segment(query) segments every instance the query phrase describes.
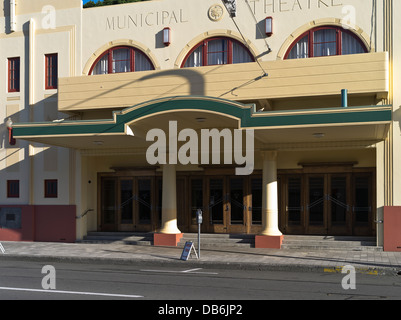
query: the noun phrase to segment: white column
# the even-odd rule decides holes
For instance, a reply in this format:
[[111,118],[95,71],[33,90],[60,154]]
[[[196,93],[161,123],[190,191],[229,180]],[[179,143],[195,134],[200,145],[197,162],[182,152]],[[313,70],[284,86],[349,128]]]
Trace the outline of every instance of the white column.
[[170,234],[180,234],[181,232],[177,226],[177,208],[176,181],[176,165],[172,164],[164,164],[163,167],[163,172],[162,195],[162,227],[159,233]]
[[283,236],[278,227],[278,193],[277,170],[277,151],[263,151],[263,186],[262,217],[263,231],[262,229],[261,235],[274,236]]

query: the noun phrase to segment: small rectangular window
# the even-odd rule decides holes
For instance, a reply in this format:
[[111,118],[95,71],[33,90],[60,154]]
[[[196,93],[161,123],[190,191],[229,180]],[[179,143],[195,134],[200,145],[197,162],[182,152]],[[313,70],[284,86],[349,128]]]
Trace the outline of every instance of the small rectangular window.
[[8,61],[8,92],[19,92],[20,90],[20,59],[21,58],[18,57],[14,58],[9,58]]
[[1,208],[0,209],[0,228],[14,230],[21,229],[22,227],[22,208],[13,207],[3,208],[5,207]]
[[19,180],[8,180],[7,183],[7,197],[10,198],[19,198],[20,194],[19,185]]
[[46,61],[45,68],[46,68],[45,73],[45,89],[57,89],[58,85],[58,54],[48,54],[44,56]]
[[58,180],[45,180],[45,198],[57,198],[58,196]]

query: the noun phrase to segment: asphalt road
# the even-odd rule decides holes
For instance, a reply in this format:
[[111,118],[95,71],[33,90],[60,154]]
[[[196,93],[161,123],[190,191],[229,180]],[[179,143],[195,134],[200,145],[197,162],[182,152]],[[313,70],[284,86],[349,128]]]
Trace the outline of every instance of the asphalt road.
[[207,306],[198,305],[198,312],[212,312],[213,300],[220,300],[229,305],[238,306],[233,312],[239,312],[239,306],[249,300],[258,301],[263,308],[262,300],[401,300],[401,276],[380,276],[356,274],[355,279],[356,289],[344,290],[342,286],[344,274],[322,273],[274,272],[260,271],[192,269],[152,266],[103,265],[71,263],[55,263],[0,260],[0,300],[96,300],[127,299],[137,301],[139,305],[146,300],[155,300],[153,312],[184,312],[184,309],[169,309],[169,306],[179,306],[180,302],[171,300],[186,301],[186,306],[190,301],[203,303]]

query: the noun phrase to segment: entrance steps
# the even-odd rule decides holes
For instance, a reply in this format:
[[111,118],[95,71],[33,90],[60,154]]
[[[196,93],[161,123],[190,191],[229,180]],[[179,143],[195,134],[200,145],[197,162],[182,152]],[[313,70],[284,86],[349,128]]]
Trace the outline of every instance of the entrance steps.
[[[103,244],[111,243],[135,245],[153,245],[153,233],[123,232],[90,232],[78,243],[105,243]],[[240,247],[249,248],[254,247],[254,235],[240,234],[205,234],[201,234],[201,246],[210,248],[218,246],[219,247]],[[178,244],[178,247],[184,247],[186,241],[192,241],[196,246],[198,241],[198,233],[184,233],[184,236]]]
[[78,243],[88,243],[105,244],[112,243],[134,245],[153,245],[153,233],[139,232],[90,232]]
[[[284,235],[282,249],[293,250],[324,250],[328,251],[332,250],[351,251],[383,251],[383,247],[376,246],[376,237],[332,236],[293,235]],[[148,246],[153,245],[153,232],[88,232],[84,239],[76,242],[83,243],[102,243],[104,244],[111,243]],[[255,248],[255,235],[249,234],[215,234],[201,233],[201,248],[231,247],[242,248]],[[186,241],[193,241],[197,249],[198,237],[198,233],[184,233],[183,237],[178,244],[178,247],[184,247]]]
[[345,236],[328,236],[290,235],[285,235],[283,240],[282,249],[299,250],[314,250],[359,251],[383,251],[383,247],[376,246],[376,237],[367,237]]
[[[201,233],[200,238],[201,248],[232,247],[245,248],[253,248],[255,243],[255,235],[249,234],[213,234]],[[186,241],[193,241],[197,249],[198,237],[198,233],[184,233],[183,237],[178,244],[178,247],[184,247]]]

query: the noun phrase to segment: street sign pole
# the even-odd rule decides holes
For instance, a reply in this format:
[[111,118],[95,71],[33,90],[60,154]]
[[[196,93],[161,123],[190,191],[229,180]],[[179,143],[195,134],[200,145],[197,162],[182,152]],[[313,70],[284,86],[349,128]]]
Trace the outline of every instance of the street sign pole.
[[203,221],[202,210],[200,209],[198,209],[196,213],[196,215],[198,226],[198,258],[200,258],[200,237],[201,229],[201,225]]
[[198,223],[198,256],[200,260],[200,236],[201,228],[201,224]]

